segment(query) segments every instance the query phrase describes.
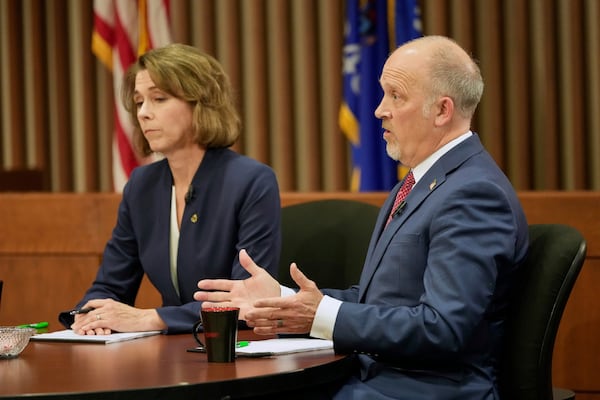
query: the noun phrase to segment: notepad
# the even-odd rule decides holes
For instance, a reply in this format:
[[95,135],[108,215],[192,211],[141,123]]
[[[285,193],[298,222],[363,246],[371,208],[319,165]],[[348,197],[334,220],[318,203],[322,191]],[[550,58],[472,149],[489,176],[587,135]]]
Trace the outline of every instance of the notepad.
[[330,340],[326,340],[310,338],[278,338],[276,339],[268,339],[264,340],[250,341],[247,346],[236,349],[236,355],[241,356],[257,357],[288,354],[302,352],[333,349],[333,342]]
[[160,334],[161,331],[126,332],[122,333],[112,333],[108,335],[80,335],[69,329],[68,330],[54,331],[56,332],[38,334],[31,337],[31,340],[36,341],[83,342],[91,343],[108,344],[131,340],[151,336]]

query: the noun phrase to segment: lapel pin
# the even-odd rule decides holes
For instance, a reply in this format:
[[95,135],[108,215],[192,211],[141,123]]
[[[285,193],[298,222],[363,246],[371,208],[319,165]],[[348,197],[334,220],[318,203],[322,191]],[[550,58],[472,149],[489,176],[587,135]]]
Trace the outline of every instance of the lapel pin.
[[196,223],[198,220],[198,216],[195,212],[190,218],[190,220],[192,223]]
[[436,185],[437,184],[437,180],[435,179],[430,183],[429,188],[430,191],[433,190],[433,189]]

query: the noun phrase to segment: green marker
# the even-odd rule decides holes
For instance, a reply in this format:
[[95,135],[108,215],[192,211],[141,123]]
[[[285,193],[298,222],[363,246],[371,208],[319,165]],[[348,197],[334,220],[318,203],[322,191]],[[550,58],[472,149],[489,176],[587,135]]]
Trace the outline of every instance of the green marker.
[[40,322],[36,323],[26,324],[16,326],[19,328],[27,328],[42,329],[48,327],[48,322]]
[[249,345],[249,342],[247,341],[239,341],[238,343],[237,341],[236,347],[239,348],[245,347]]

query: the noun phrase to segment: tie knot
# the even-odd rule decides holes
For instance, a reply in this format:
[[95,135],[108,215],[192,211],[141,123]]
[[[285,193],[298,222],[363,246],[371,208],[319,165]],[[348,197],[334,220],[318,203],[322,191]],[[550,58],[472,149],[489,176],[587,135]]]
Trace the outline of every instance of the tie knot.
[[395,203],[395,207],[396,206],[405,199],[415,183],[414,175],[413,174],[412,169],[407,175],[404,180],[400,188],[396,197]]
[[415,183],[414,175],[413,174],[412,170],[409,172],[405,178],[405,180],[403,183],[402,188],[407,187],[409,191],[413,188],[412,187]]

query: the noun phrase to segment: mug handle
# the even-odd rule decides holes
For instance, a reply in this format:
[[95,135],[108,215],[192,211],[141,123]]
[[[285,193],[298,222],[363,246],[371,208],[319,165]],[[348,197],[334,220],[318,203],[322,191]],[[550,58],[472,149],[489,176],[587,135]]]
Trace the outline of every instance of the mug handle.
[[202,328],[202,321],[200,320],[193,325],[193,329],[192,330],[193,336],[198,345],[198,346],[201,350],[205,350],[207,348],[206,347],[203,342],[202,342],[198,336],[199,331],[204,329],[200,329],[198,328]]

